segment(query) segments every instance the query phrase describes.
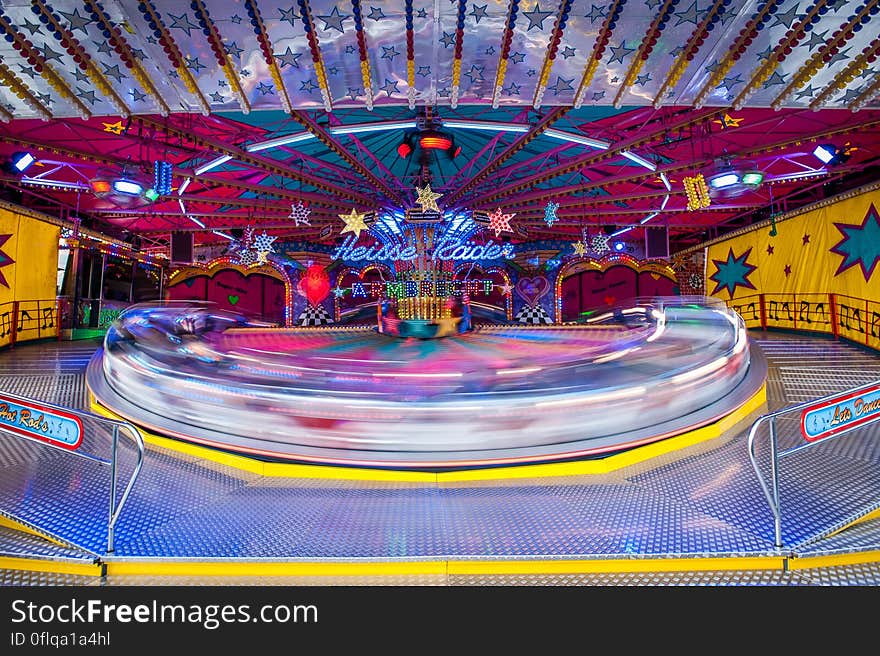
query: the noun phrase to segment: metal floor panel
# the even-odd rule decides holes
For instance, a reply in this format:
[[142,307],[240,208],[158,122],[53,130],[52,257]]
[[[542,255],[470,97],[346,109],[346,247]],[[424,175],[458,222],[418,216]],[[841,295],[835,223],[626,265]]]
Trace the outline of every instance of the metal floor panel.
[[[267,478],[160,449],[149,449],[143,472],[116,529],[117,558],[225,558],[280,560],[341,559],[600,559],[612,557],[683,557],[773,555],[773,519],[746,454],[747,425],[717,439],[605,475],[438,484]],[[880,428],[866,435],[838,438],[784,460],[781,492],[786,515],[782,530],[788,544],[802,544],[803,556],[869,550],[880,542],[880,521],[868,521],[828,537],[831,529],[865,514],[880,504]],[[90,552],[103,553],[106,537],[107,490],[106,471],[48,448],[5,436],[0,442],[0,511],[32,523]],[[418,577],[284,577],[301,585],[344,585],[413,580],[419,585],[859,585],[880,583],[880,564],[792,572],[774,571]],[[753,339],[769,358],[768,407],[777,408],[880,378],[880,357],[848,343],[785,334],[753,333]],[[12,393],[41,390],[36,396],[55,403],[66,393],[77,399],[87,360],[98,344],[50,343],[23,345],[0,355],[0,387]],[[105,585],[217,583],[216,577],[107,577]],[[257,585],[267,577],[223,577],[223,585]]]

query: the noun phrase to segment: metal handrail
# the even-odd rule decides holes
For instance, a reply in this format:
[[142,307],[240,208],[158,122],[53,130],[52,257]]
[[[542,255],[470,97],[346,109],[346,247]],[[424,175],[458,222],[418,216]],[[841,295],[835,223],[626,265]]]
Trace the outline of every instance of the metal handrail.
[[[4,391],[3,395],[13,400],[34,404],[53,410],[74,414],[112,427],[111,456],[109,460],[90,453],[67,449],[54,444],[9,431],[0,424],[0,430],[8,434],[23,438],[60,451],[69,455],[73,455],[109,467],[111,473],[107,541],[107,551],[111,554],[114,550],[115,526],[143,465],[145,450],[144,439],[134,425],[127,421],[114,419],[95,414],[9,393]],[[134,468],[118,503],[116,502],[118,462],[117,456],[120,427],[134,441],[137,451],[137,458]]]
[[[748,451],[751,462],[774,517],[774,545],[778,550],[783,548],[781,532],[782,532],[779,490],[779,462],[781,458],[814,446],[819,442],[806,442],[780,452],[778,446],[775,419],[782,415],[803,410],[844,395],[854,393],[880,384],[879,380],[787,407],[759,416],[753,423],[748,434]],[[769,487],[759,468],[755,451],[755,445],[758,427],[765,422],[769,422],[769,433],[771,456],[771,479]],[[857,425],[842,429],[822,440],[823,442],[846,434],[863,426]]]

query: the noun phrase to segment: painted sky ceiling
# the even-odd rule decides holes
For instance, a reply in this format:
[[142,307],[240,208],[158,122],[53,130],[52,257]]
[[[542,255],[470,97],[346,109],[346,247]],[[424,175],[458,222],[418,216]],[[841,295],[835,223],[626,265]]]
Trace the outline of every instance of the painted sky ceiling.
[[[443,120],[512,124],[514,130],[449,129],[462,150],[458,158],[432,157],[427,165],[441,205],[514,212],[518,239],[580,234],[586,227],[639,225],[651,214],[650,224],[669,225],[673,234],[699,233],[796,194],[798,190],[874,164],[877,156],[880,80],[876,57],[880,52],[880,2],[765,0],[754,1],[624,0],[523,2],[267,0],[47,1],[3,0],[0,16],[0,139],[4,155],[26,147],[40,151],[42,170],[27,173],[42,180],[84,184],[101,169],[125,165],[151,170],[154,158],[175,164],[174,193],[149,207],[123,212],[84,193],[31,183],[28,193],[164,242],[170,229],[193,229],[209,240],[212,232],[256,223],[309,240],[338,233],[340,212],[412,205],[418,165],[396,156],[403,130],[338,134],[340,126],[411,120],[429,111]],[[721,160],[762,170],[773,184],[698,212],[687,212],[682,177],[718,169]],[[816,141],[856,145],[847,164],[825,172],[811,153]],[[248,146],[303,131],[313,138],[251,153]],[[291,227],[290,204],[302,200],[312,209],[311,226]],[[600,149],[554,136],[554,131],[607,143]],[[560,204],[552,229],[542,220],[550,200]],[[231,159],[200,175],[195,171],[227,154]],[[633,154],[655,166],[653,171],[623,154]]]

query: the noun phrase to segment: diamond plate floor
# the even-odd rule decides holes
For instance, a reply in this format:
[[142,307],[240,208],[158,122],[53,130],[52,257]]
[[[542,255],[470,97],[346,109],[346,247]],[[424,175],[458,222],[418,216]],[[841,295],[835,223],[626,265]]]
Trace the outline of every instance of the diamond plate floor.
[[[253,560],[426,560],[691,558],[775,555],[772,518],[746,454],[746,425],[720,438],[606,475],[438,484],[267,478],[159,449],[149,449],[142,475],[117,527],[115,560],[146,558],[187,559],[233,558]],[[785,459],[780,483],[785,515],[783,538],[794,556],[880,551],[880,521],[867,521],[839,533],[835,531],[880,506],[880,429],[863,429]],[[0,512],[33,524],[87,553],[105,554],[108,476],[103,468],[0,433]],[[448,585],[871,585],[880,583],[880,562],[810,570],[494,576],[352,577],[285,577],[272,583],[365,585],[386,584]],[[753,342],[765,352],[769,363],[768,404],[774,409],[880,379],[880,356],[847,343],[780,333],[753,333]],[[83,371],[98,342],[25,344],[0,354],[0,389],[74,407],[87,407]],[[106,577],[108,585],[199,584],[218,578]],[[259,586],[261,577],[228,577],[222,583]],[[9,584],[51,584],[41,572],[38,583],[24,582],[28,575],[17,573]],[[122,470],[131,471],[133,452],[122,449]]]

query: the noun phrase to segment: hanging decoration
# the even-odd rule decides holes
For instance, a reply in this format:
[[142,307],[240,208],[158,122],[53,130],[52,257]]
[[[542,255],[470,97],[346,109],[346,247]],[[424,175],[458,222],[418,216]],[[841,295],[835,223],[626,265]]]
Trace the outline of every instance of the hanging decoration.
[[507,214],[503,214],[500,206],[495,212],[488,214],[490,228],[494,230],[497,238],[502,231],[513,232],[509,222],[515,215],[515,213]]
[[428,184],[423,188],[416,186],[416,190],[419,196],[415,202],[421,206],[421,211],[424,213],[431,211],[440,213],[441,211],[436,202],[442,195],[431,190],[430,184]]
[[296,204],[291,204],[291,211],[289,218],[293,219],[295,223],[295,227],[299,227],[302,224],[310,227],[309,217],[311,209],[305,206],[302,201],[298,201]]
[[559,203],[548,201],[544,209],[544,220],[548,227],[552,227],[554,223],[558,220],[557,211],[559,207]]
[[341,230],[340,235],[351,231],[358,238],[361,232],[368,230],[364,220],[366,213],[358,213],[355,208],[352,208],[349,214],[345,215],[343,214],[337,215],[345,222],[345,227]]
[[596,233],[598,234],[593,235],[590,241],[591,250],[597,255],[601,256],[605,253],[610,251],[609,241],[611,237],[603,232]]
[[580,240],[576,242],[572,242],[572,246],[574,251],[574,254],[583,257],[586,252],[586,246],[583,241]]
[[266,263],[268,255],[275,252],[272,244],[278,237],[270,237],[264,229],[262,234],[253,239],[253,249],[257,255],[257,261],[260,263]]
[[709,207],[711,203],[708,187],[702,173],[692,177],[684,177],[683,182],[688,200],[687,207],[688,212]]

